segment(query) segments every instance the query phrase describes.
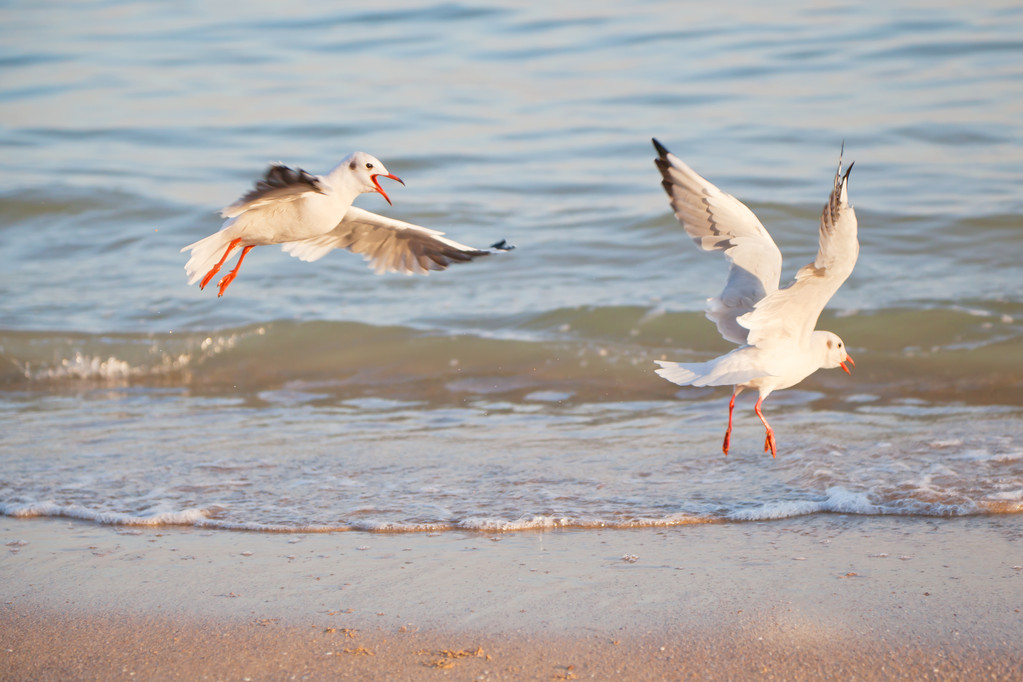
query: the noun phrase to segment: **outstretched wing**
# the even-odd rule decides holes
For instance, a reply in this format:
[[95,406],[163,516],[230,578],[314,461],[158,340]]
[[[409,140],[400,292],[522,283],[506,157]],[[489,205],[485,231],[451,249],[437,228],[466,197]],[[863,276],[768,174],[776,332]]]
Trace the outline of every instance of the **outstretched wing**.
[[263,179],[256,183],[255,188],[235,202],[221,211],[221,216],[225,218],[235,217],[246,211],[272,203],[292,201],[312,192],[323,193],[319,179],[301,169],[292,169],[282,164],[274,164],[270,166]]
[[753,311],[756,304],[778,287],[782,260],[781,253],[766,230],[750,209],[732,196],[722,191],[698,174],[654,138],[653,143],[659,155],[655,162],[663,178],[662,184],[669,197],[676,217],[696,244],[705,251],[723,251],[731,265],[725,287],[717,297],[708,300],[707,317],[713,321],[724,338],[738,344],[747,343],[748,329],[738,323],[736,319]]
[[762,299],[751,312],[737,321],[749,330],[748,344],[756,345],[781,337],[806,338],[812,333],[825,306],[853,271],[858,256],[857,221],[853,207],[848,204],[848,179],[853,163],[843,173],[841,154],[832,192],[823,210],[819,230],[819,249],[815,260],[798,271],[793,282]]
[[[426,274],[432,270],[445,270],[451,263],[466,262],[493,252],[488,249],[477,249],[446,238],[441,232],[383,216],[355,207],[350,207],[341,222],[328,234],[305,240],[282,244],[283,251],[304,261],[315,261],[334,249],[342,248],[361,255],[368,261],[377,273],[396,272],[407,274]],[[511,250],[503,241],[493,246],[494,250]]]

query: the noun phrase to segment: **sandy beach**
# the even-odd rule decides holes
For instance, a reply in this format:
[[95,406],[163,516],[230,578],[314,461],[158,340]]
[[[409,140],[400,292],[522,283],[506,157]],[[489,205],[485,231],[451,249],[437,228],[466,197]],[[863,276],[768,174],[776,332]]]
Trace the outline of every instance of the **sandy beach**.
[[528,532],[497,534],[261,534],[182,528],[134,529],[55,519],[3,519],[1,642],[1,679],[738,679],[811,679],[824,675],[852,679],[1018,679],[1023,672],[1023,548],[1016,518],[930,519],[826,516],[747,524],[709,524],[660,529]]

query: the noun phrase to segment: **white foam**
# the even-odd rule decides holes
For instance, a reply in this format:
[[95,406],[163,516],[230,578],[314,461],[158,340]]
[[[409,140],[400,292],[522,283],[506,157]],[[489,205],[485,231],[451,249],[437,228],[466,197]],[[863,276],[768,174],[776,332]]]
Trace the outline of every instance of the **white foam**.
[[352,524],[351,529],[368,532],[387,533],[423,533],[440,532],[454,529],[453,524],[445,523],[406,523],[382,521],[361,521]]
[[466,519],[458,523],[458,527],[466,530],[489,531],[509,531],[543,529],[551,529],[573,525],[573,520],[566,517],[555,517],[539,515],[512,521],[498,518],[481,517]]
[[148,516],[139,516],[118,512],[94,510],[76,505],[61,505],[51,501],[21,504],[0,503],[0,514],[20,518],[43,517],[59,517],[72,518],[112,525],[138,526],[193,525],[207,518],[205,509],[188,509],[177,511],[155,513]]
[[827,488],[825,499],[815,500],[792,500],[771,502],[755,507],[736,511],[726,515],[727,520],[740,521],[752,521],[782,519],[819,513],[879,514],[883,511],[882,507],[870,501],[869,496],[863,492],[853,492],[839,486]]
[[872,502],[867,493],[850,491],[840,486],[833,486],[826,490],[825,510],[830,512],[839,513],[864,514],[878,514],[882,512],[882,507]]
[[[187,371],[194,363],[233,349],[240,339],[251,334],[265,335],[265,328],[261,327],[255,330],[188,340],[184,342],[184,348],[179,352],[167,352],[150,338],[119,343],[119,353],[136,359],[130,360],[117,354],[109,354],[87,350],[75,350],[65,347],[54,350],[55,360],[11,359],[27,380],[34,381],[85,380],[111,382],[120,382],[135,378],[154,376],[165,376]],[[84,343],[94,346],[99,342],[93,339]]]
[[61,505],[51,501],[33,503],[0,503],[0,515],[21,518],[52,517],[69,518],[116,526],[155,527],[176,525],[231,530],[257,531],[279,533],[314,533],[350,531],[355,527],[347,525],[302,525],[264,524],[252,522],[229,522],[211,517],[223,512],[223,508],[215,505],[209,508],[194,508],[175,511],[160,512],[149,515],[136,515],[120,512],[95,510],[75,505]]
[[638,517],[612,520],[595,518],[560,517],[537,515],[512,521],[496,518],[481,517],[462,520],[457,525],[458,529],[491,532],[513,532],[518,531],[575,528],[580,529],[607,528],[614,529],[664,527],[718,522],[720,520],[709,516],[680,513],[657,518],[651,517]]

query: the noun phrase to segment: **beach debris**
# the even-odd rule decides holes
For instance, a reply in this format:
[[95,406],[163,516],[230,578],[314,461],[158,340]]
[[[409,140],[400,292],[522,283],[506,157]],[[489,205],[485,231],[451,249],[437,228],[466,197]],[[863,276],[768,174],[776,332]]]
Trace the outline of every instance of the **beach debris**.
[[574,665],[569,665],[565,666],[558,666],[562,671],[555,673],[552,677],[553,680],[575,680],[577,677],[574,672]]
[[423,663],[428,667],[432,667],[442,669],[449,669],[454,667],[457,661],[450,659],[440,659],[429,663]]
[[628,563],[634,563],[639,560],[639,556],[634,554],[625,554],[620,558],[624,561]]
[[421,650],[415,653],[418,655],[430,656],[433,660],[423,662],[423,666],[443,669],[449,669],[454,667],[459,660],[470,658],[483,658],[486,660],[491,660],[491,656],[485,653],[481,645],[474,650],[443,650],[435,652],[428,650]]
[[362,646],[352,648],[347,648],[342,650],[342,653],[353,655],[368,656],[375,656],[375,653],[371,650]]

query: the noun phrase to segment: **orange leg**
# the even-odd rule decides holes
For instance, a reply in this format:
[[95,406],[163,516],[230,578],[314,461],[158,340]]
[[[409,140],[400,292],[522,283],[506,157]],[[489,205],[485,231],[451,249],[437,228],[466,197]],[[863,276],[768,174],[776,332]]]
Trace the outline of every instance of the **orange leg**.
[[248,252],[252,249],[254,245],[248,245],[243,248],[237,263],[233,270],[219,282],[219,287],[218,298],[222,296],[228,286],[236,277],[243,261]]
[[739,392],[738,390],[734,390],[729,405],[729,412],[728,427],[724,438],[723,447],[723,452],[727,457],[730,445],[730,437],[732,429],[733,415],[735,400],[736,396]]
[[241,238],[236,238],[229,243],[222,257],[204,277],[200,283],[200,289],[202,290],[217,273],[223,265],[231,253],[237,246],[241,242]]
[[764,398],[760,397],[755,406],[755,412],[761,420],[766,430],[765,444],[764,449],[765,452],[770,451],[773,458],[776,457],[776,443],[774,433],[764,416],[761,407]]

